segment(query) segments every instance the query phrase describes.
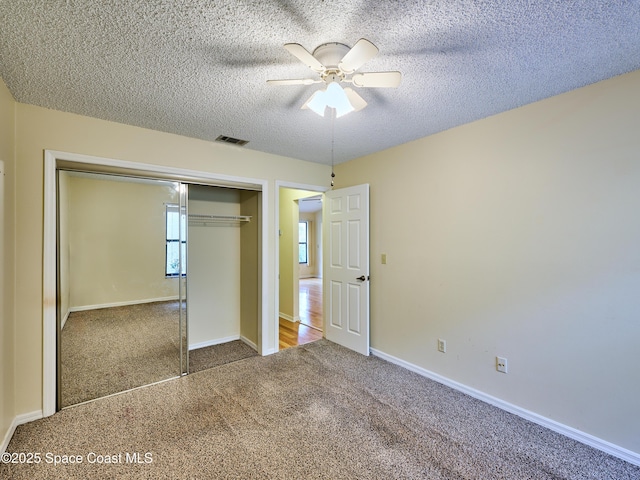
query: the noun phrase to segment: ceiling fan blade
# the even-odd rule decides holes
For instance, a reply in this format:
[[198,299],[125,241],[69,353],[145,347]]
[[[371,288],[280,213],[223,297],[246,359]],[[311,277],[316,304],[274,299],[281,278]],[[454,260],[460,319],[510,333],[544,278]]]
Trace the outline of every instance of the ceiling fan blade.
[[321,73],[325,71],[325,67],[309,52],[301,45],[296,43],[289,43],[284,45],[284,48],[288,50],[291,54],[295,56],[310,68],[316,72]]
[[400,84],[402,76],[400,72],[394,71],[390,72],[379,72],[357,73],[352,76],[351,80],[354,85],[358,87],[389,88],[395,88]]
[[379,50],[375,45],[366,39],[362,38],[356,42],[356,44],[345,55],[340,62],[338,66],[343,72],[349,74],[355,71],[366,62],[375,56]]
[[354,111],[358,111],[362,109],[367,106],[367,102],[357,93],[353,89],[346,87],[348,88],[344,88],[344,92],[345,92],[349,101],[353,107]]
[[273,85],[309,85],[322,82],[322,80],[308,79],[284,79],[280,80],[267,80],[267,83]]

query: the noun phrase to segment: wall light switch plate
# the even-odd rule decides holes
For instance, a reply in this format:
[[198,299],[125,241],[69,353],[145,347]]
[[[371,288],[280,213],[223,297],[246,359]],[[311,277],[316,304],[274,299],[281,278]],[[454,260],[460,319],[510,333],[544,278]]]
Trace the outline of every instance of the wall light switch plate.
[[438,339],[438,351],[444,353],[446,353],[446,341],[442,339]]
[[381,264],[386,264],[387,262],[387,255],[383,253],[382,255],[381,253]]

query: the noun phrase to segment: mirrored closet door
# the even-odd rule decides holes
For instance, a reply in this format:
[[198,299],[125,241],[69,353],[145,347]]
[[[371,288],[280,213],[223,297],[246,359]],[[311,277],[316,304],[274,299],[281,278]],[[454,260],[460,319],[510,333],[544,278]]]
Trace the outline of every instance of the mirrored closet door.
[[188,349],[186,315],[187,185],[178,182],[103,174],[58,170],[58,407],[62,408],[185,374],[188,369]]

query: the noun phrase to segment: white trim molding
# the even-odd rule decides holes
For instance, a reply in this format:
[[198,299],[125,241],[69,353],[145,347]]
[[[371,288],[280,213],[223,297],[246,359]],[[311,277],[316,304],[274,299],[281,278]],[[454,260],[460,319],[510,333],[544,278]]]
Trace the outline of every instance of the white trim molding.
[[220,338],[194,344],[189,344],[189,351],[207,347],[221,344],[226,343],[233,341],[240,340],[240,335],[239,334],[230,336],[226,337]]
[[383,352],[371,347],[370,352],[375,356],[392,363],[461,392],[482,401],[556,432],[567,437],[621,459],[632,464],[640,466],[640,454],[634,452],[569,426],[560,423],[492,396],[470,387]]
[[70,307],[68,312],[76,312],[107,308],[126,306],[136,305],[159,302],[172,301],[176,301],[180,298],[177,296],[170,296],[168,297],[164,297],[158,298],[137,300],[117,302],[109,303],[105,304],[89,305]]
[[64,329],[65,326],[71,312],[69,309],[64,315],[61,321],[61,330]]
[[299,323],[300,321],[299,317],[293,317],[290,315],[280,312],[279,314],[279,318],[287,321],[293,323]]
[[15,432],[16,428],[20,425],[28,423],[43,418],[43,412],[40,410],[16,416],[13,420],[0,444],[0,454],[5,452],[8,445]]
[[43,247],[43,352],[42,360],[43,366],[42,415],[46,417],[55,414],[56,408],[57,360],[56,355],[57,323],[57,267],[56,263],[57,251],[56,247],[57,241],[57,205],[56,168],[57,158],[62,156],[53,152],[45,151],[44,168],[44,204]]
[[258,348],[256,344],[244,336],[241,335],[240,338],[241,341],[256,351],[258,351]]

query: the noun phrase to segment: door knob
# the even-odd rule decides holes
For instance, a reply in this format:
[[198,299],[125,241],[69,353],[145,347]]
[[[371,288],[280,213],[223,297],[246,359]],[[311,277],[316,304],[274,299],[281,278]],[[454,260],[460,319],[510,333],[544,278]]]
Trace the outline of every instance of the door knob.
[[364,281],[369,279],[368,275],[366,278],[363,274],[362,276],[356,278],[357,280]]

